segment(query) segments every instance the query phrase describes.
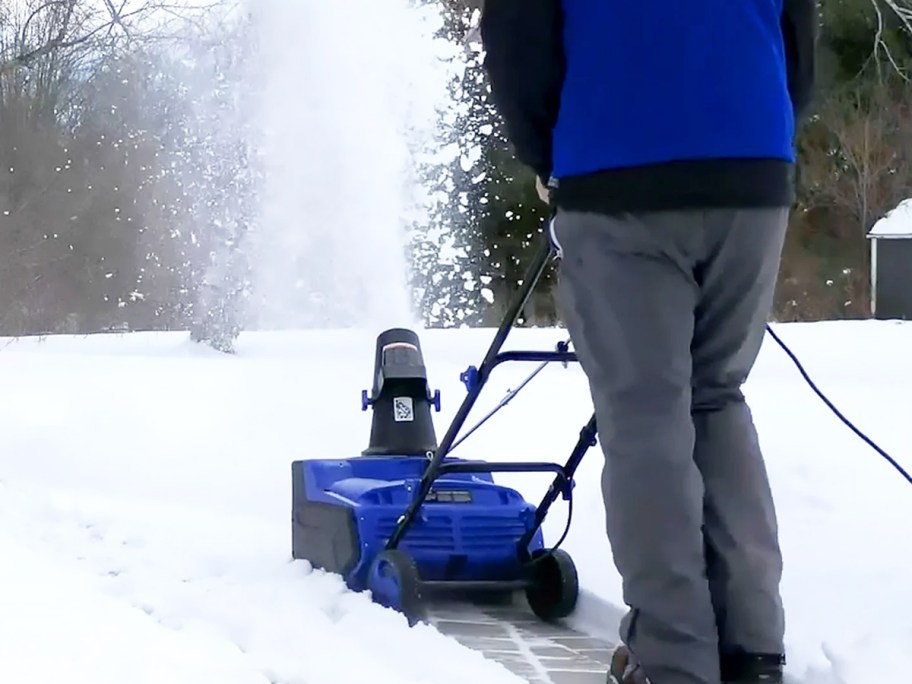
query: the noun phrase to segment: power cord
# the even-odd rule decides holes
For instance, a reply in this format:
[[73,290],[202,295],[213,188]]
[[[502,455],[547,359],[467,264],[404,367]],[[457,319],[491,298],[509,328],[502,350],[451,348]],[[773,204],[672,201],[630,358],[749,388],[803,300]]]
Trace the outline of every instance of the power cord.
[[776,334],[768,324],[766,328],[768,334],[773,338],[793,362],[804,379],[813,391],[838,418],[861,439],[894,467],[908,482],[912,485],[912,476],[893,458],[841,413],[819,388],[809,375],[797,357],[791,350]]

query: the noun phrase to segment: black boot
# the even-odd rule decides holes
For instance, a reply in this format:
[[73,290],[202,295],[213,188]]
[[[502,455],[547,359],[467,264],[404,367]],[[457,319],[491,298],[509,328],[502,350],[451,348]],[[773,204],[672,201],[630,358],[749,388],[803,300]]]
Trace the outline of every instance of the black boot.
[[633,660],[629,651],[625,645],[620,645],[613,653],[607,679],[607,684],[651,684],[648,678],[641,667]]
[[720,660],[722,683],[727,684],[783,684],[783,670],[785,663],[785,657],[780,654],[758,654],[738,652],[740,653],[723,654]]

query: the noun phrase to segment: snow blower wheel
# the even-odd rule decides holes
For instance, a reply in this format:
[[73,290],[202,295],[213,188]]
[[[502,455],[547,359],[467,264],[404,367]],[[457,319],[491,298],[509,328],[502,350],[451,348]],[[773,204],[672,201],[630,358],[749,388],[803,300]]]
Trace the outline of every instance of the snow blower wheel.
[[578,575],[574,564],[569,554],[560,548],[552,551],[540,550],[534,552],[528,566],[530,574],[530,584],[526,590],[526,598],[533,613],[544,622],[551,622],[568,617],[575,609],[579,593]]
[[385,550],[378,554],[370,565],[367,584],[375,602],[405,615],[411,626],[426,620],[425,608],[421,593],[421,582],[416,563],[407,553],[399,550]]

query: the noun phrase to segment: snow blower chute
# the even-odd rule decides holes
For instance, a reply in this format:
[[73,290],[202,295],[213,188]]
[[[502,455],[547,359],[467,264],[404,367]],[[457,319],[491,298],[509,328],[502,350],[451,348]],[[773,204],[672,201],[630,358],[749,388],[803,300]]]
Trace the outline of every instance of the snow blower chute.
[[[585,452],[596,443],[595,416],[584,426],[566,464],[534,462],[494,462],[453,458],[448,454],[492,370],[503,362],[575,363],[576,356],[563,341],[554,351],[500,351],[506,339],[553,254],[552,244],[546,240],[516,295],[480,367],[471,366],[461,376],[468,393],[438,446],[430,408],[440,409],[440,393],[430,391],[420,341],[412,330],[389,329],[377,337],[373,389],[362,393],[362,410],[373,410],[369,447],[355,458],[294,461],[292,465],[292,558],[308,560],[314,567],[341,575],[352,591],[370,590],[374,601],[404,613],[412,623],[427,619],[427,599],[437,592],[458,596],[509,595],[523,590],[530,608],[541,620],[552,621],[568,616],[575,608],[578,595],[577,573],[571,558],[563,549],[545,547],[541,526],[551,506],[560,495],[572,505],[573,475]],[[493,472],[552,472],[555,477],[538,506],[526,502],[516,490],[494,483]]]

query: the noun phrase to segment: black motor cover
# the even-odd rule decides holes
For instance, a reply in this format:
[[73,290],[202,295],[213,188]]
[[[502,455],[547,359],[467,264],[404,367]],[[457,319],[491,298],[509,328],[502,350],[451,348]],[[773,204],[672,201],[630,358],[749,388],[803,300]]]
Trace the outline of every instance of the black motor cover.
[[378,336],[376,345],[373,389],[368,397],[365,392],[364,410],[369,406],[373,409],[373,415],[369,446],[362,455],[424,455],[437,449],[437,441],[431,414],[431,402],[436,400],[439,411],[439,399],[430,393],[420,342],[416,333],[407,329],[395,328],[383,332]]

